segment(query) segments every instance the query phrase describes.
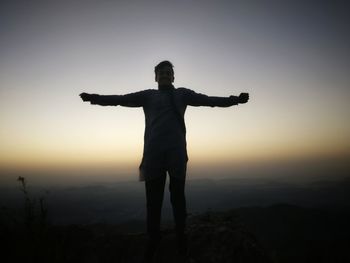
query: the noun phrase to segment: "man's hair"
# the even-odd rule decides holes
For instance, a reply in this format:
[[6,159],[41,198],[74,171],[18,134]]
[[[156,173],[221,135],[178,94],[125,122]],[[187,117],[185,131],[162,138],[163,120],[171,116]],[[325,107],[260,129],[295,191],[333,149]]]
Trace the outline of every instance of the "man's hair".
[[159,70],[165,67],[170,67],[172,72],[172,74],[174,74],[173,65],[170,61],[165,60],[165,61],[160,62],[159,64],[155,66],[154,71],[157,76],[158,69]]

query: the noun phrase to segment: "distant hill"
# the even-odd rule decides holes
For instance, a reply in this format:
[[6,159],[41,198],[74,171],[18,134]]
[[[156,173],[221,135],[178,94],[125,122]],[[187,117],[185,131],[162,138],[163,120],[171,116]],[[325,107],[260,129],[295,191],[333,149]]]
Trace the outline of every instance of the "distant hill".
[[[186,185],[186,197],[189,213],[203,213],[209,210],[218,211],[226,211],[233,208],[258,206],[263,207],[270,206],[277,203],[286,203],[306,207],[318,207],[330,209],[337,207],[350,207],[350,178],[339,180],[313,181],[306,183],[294,183],[262,178],[258,179],[240,178],[228,178],[226,179],[207,179],[187,180]],[[71,187],[53,187],[46,190],[29,184],[28,189],[30,196],[37,199],[42,195],[49,209],[48,216],[53,224],[92,224],[96,223],[117,224],[133,221],[144,221],[146,217],[146,205],[144,184],[137,182],[121,182],[112,184],[101,184]],[[19,187],[13,188],[0,187],[0,207],[5,207],[11,209],[23,210],[24,197]],[[165,191],[162,215],[163,220],[172,220],[172,210],[170,202],[169,191]]]

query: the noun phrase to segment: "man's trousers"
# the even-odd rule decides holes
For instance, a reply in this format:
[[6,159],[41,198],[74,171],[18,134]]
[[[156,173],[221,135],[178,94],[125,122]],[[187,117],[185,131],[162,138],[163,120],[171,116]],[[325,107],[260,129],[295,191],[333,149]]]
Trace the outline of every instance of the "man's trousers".
[[[167,175],[165,170],[152,171],[159,173],[154,179],[145,181],[146,194],[147,210],[147,232],[151,240],[160,240],[160,234],[161,212],[163,200],[165,184]],[[176,227],[175,228],[177,236],[181,236],[185,233],[187,215],[185,194],[185,176],[183,176],[184,179],[179,179],[178,177],[172,176],[172,171],[169,171],[170,182],[169,185],[170,196],[173,212],[174,219]]]

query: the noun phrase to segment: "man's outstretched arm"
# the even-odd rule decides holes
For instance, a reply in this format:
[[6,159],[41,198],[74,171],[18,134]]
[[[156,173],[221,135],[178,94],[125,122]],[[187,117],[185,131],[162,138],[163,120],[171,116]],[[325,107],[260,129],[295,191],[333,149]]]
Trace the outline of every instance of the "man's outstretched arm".
[[141,107],[144,105],[146,98],[146,91],[140,91],[138,92],[132,93],[124,95],[101,95],[97,94],[81,93],[80,96],[83,101],[88,101],[92,104],[104,106],[116,106],[121,105],[119,106],[134,107]]
[[197,93],[189,89],[186,95],[187,105],[194,106],[200,106],[221,107],[227,107],[240,104],[247,103],[249,99],[249,94],[247,93],[242,93],[238,96],[234,96],[232,95],[228,97],[224,97],[208,96],[203,94]]

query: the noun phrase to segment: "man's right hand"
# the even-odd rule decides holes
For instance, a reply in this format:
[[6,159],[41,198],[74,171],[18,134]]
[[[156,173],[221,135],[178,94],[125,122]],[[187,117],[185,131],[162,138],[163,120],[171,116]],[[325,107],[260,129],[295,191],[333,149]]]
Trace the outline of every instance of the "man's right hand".
[[79,95],[83,101],[90,101],[90,102],[94,99],[92,98],[97,98],[95,97],[99,95],[96,94],[82,93]]

